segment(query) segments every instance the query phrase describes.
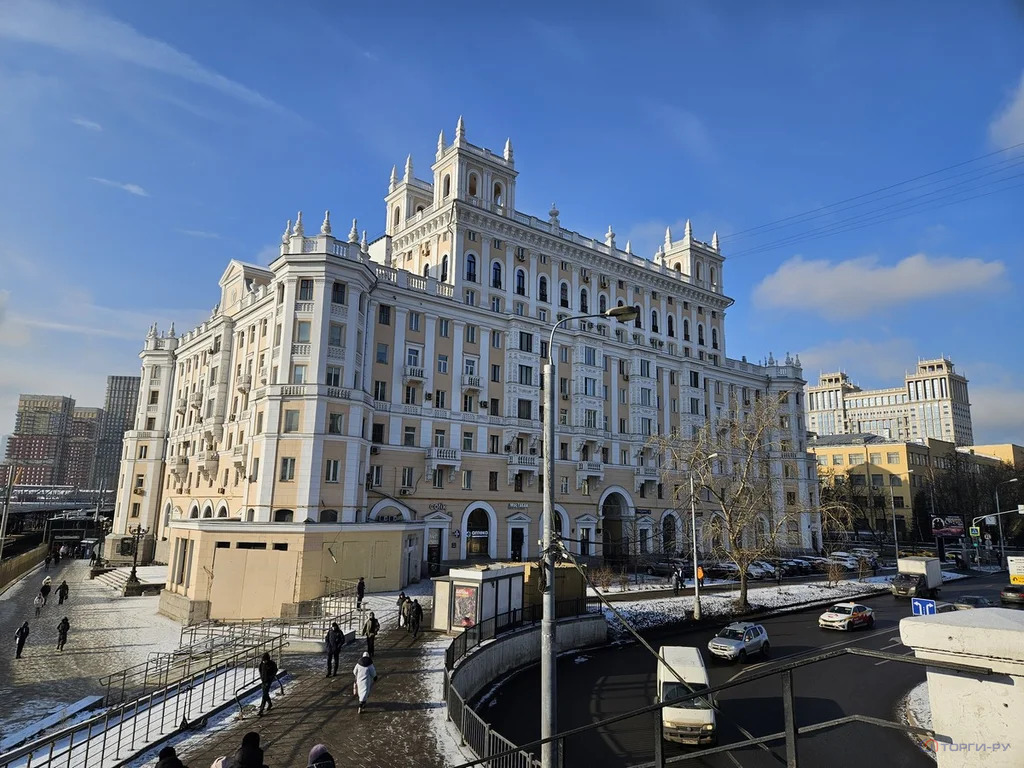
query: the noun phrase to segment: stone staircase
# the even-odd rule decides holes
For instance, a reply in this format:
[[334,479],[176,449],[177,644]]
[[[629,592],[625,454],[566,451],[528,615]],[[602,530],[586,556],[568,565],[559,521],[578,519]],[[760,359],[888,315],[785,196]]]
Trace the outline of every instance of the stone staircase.
[[[137,568],[137,574],[141,584],[141,594],[156,594],[164,587],[166,576],[166,566],[148,566]],[[120,594],[124,594],[126,584],[131,571],[131,567],[120,567],[105,572],[97,576],[96,580]]]

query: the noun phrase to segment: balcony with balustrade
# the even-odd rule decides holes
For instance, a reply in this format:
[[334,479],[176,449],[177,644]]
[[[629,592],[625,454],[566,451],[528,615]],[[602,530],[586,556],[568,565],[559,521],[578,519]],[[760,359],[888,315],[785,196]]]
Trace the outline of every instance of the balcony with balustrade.
[[168,461],[169,469],[170,473],[179,477],[182,477],[188,473],[188,458],[185,456],[172,456]]
[[641,486],[646,482],[650,482],[655,483],[660,482],[661,474],[661,469],[656,466],[645,466],[634,467],[634,480],[635,492],[639,492]]
[[232,457],[234,466],[239,469],[243,470],[247,467],[248,449],[247,444],[243,443],[233,447],[232,452]]
[[252,385],[252,375],[247,373],[239,376],[236,383],[237,390],[244,393],[249,391]]
[[483,387],[482,377],[478,375],[463,374],[461,378],[461,382],[463,390],[481,390]]
[[196,454],[195,461],[197,471],[210,475],[217,473],[220,461],[220,456],[218,452],[214,450],[208,450]]
[[602,461],[584,460],[577,461],[576,472],[576,481],[577,489],[581,488],[584,480],[592,481],[604,481],[604,465]]
[[425,381],[426,377],[424,367],[420,366],[405,365],[403,371],[403,378],[408,381]]
[[426,450],[426,468],[429,473],[437,469],[446,468],[452,471],[459,471],[461,468],[461,450],[457,448],[437,447],[431,447]]

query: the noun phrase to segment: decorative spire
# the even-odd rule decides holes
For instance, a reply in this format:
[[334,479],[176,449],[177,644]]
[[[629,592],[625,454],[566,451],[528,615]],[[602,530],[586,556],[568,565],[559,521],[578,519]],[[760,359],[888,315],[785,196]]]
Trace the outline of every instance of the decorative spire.
[[510,163],[513,161],[513,149],[510,138],[507,138],[506,143],[504,147],[503,155],[505,160]]
[[437,152],[438,159],[442,155],[445,149],[445,141],[444,132],[445,131],[441,130],[438,137]]
[[670,227],[666,227],[665,236],[664,246],[666,251],[670,249],[672,244],[672,235]]
[[801,363],[799,354],[795,354],[794,364],[798,367],[802,367],[802,363]]
[[605,236],[605,244],[609,247],[613,249],[615,248],[615,234],[611,225],[609,225],[608,229]]
[[300,211],[298,212],[293,234],[300,237],[304,235],[304,231],[302,219],[302,212]]
[[331,225],[330,220],[330,214],[329,210],[326,210],[324,219],[321,226],[320,233],[322,235],[331,235],[332,233]]
[[411,154],[409,154],[405,164],[403,181],[408,182],[412,181],[413,177],[413,163]]
[[397,166],[393,165],[391,172],[389,183],[389,192],[394,191],[398,183]]
[[366,230],[362,230],[362,236],[360,242],[360,251],[364,254],[368,254],[368,243]]
[[713,250],[718,251],[719,249],[719,241],[717,231],[714,231],[712,236],[711,247]]
[[631,240],[627,240],[625,247],[625,252],[629,254],[632,254],[631,244]]
[[465,141],[465,130],[463,117],[460,115],[458,119],[455,134],[455,142],[458,143]]
[[558,223],[558,219],[560,212],[557,207],[556,203],[553,202],[549,211],[549,221],[552,223]]
[[687,219],[685,224],[684,233],[684,240],[690,240],[692,237],[692,230],[691,223],[689,219]]
[[292,234],[292,222],[290,218],[287,222],[286,227],[281,239],[282,244],[287,243]]
[[349,233],[348,240],[350,243],[354,243],[358,241],[359,233],[357,225],[357,219],[354,218],[352,221],[352,225],[351,229]]
[[168,334],[169,337],[174,337],[175,335],[175,330],[174,323],[172,322],[169,329]]

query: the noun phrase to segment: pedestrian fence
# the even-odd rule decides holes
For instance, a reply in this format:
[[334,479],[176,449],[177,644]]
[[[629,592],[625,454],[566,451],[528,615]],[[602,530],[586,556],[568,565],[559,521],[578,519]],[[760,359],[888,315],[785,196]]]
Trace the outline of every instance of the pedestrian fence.
[[[219,707],[238,700],[241,692],[259,683],[258,664],[265,652],[279,659],[287,641],[283,635],[265,640],[234,645],[230,651],[206,657],[194,656],[196,664],[189,672],[170,683],[133,698],[126,698],[102,713],[43,737],[0,756],[0,768],[114,768],[159,740],[199,722]],[[134,672],[124,678],[134,679],[140,676]],[[200,663],[202,659],[208,659],[205,667]]]
[[535,768],[541,764],[533,754],[518,749],[516,745],[495,731],[468,705],[449,681],[447,669],[445,673],[446,700],[448,717],[455,725],[462,737],[463,741],[478,757],[485,758],[491,755],[507,753],[484,764],[490,768]]

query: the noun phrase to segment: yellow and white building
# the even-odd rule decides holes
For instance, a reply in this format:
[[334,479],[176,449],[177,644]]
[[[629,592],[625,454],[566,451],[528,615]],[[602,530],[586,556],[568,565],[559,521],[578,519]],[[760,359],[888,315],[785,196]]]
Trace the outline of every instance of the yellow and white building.
[[[427,179],[416,178],[410,157],[401,178],[393,168],[386,195],[386,233],[371,243],[353,226],[344,239],[334,236],[329,216],[309,232],[302,216],[282,236],[279,256],[266,267],[231,261],[221,277],[219,302],[206,323],[181,335],[151,330],[142,353],[143,375],[135,430],[127,432],[110,555],[131,526],[146,527],[145,553],[170,568],[163,610],[182,619],[275,615],[321,592],[324,578],[366,578],[369,591],[399,587],[454,562],[481,559],[526,560],[538,556],[542,500],[542,366],[550,350],[557,365],[556,523],[573,551],[586,556],[682,550],[689,525],[649,443],[651,436],[689,430],[768,393],[787,396],[781,426],[783,450],[776,459],[778,507],[806,510],[788,532],[791,547],[813,548],[819,544],[814,461],[807,452],[801,370],[798,358],[758,365],[727,357],[723,263],[716,236],[699,242],[688,223],[681,238],[669,233],[651,260],[619,247],[611,230],[600,241],[562,228],[555,205],[543,219],[515,209],[517,176],[511,142],[500,155],[467,142],[461,118],[451,144],[441,136]],[[641,315],[627,326],[599,318],[571,321],[548,351],[548,331],[560,318],[599,313],[619,305],[637,306]]]

